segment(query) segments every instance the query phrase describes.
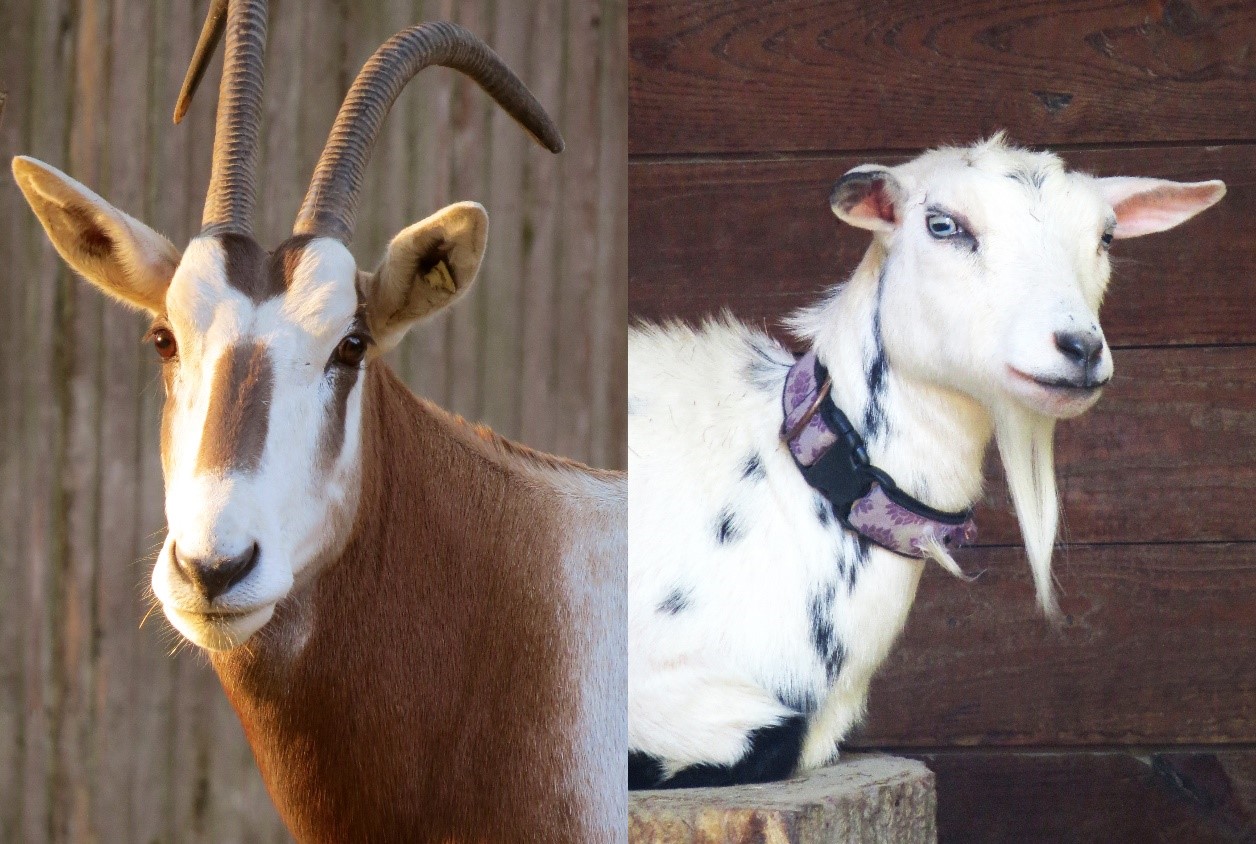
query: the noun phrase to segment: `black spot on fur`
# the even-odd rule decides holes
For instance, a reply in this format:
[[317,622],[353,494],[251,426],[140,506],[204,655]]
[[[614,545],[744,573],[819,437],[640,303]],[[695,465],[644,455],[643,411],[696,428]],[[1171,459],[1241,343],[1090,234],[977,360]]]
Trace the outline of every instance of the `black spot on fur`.
[[809,603],[812,643],[817,654],[826,669],[826,673],[830,678],[835,676],[835,664],[839,669],[843,656],[843,650],[840,642],[836,637],[832,622],[833,604],[836,594],[836,583],[828,583],[812,595]]
[[859,571],[868,564],[871,544],[870,540],[863,536],[858,534],[854,536],[856,544],[854,557],[846,571],[847,593],[851,593],[855,587]]
[[761,480],[766,477],[766,471],[758,454],[753,452],[744,462],[741,475],[742,479],[756,481]]
[[737,522],[734,514],[730,508],[725,508],[718,514],[715,532],[717,543],[721,545],[727,545],[740,538],[742,533],[741,529]]
[[628,786],[630,790],[647,789],[656,787],[663,779],[664,770],[661,763],[657,758],[645,753],[637,751],[631,751],[628,758]]
[[816,496],[815,500],[816,510],[816,516],[821,526],[827,527],[830,523],[832,519],[832,508],[830,502],[821,496]]
[[1029,190],[1034,191],[1040,190],[1044,187],[1048,174],[1044,168],[1025,168],[1017,167],[1007,173],[1006,177],[1021,184]]
[[877,302],[873,313],[872,336],[873,347],[869,356],[869,362],[865,373],[868,398],[862,422],[863,435],[867,440],[879,436],[887,427],[883,406],[886,389],[888,366],[884,346],[881,322],[881,297],[885,282],[883,270],[879,284]]
[[671,591],[657,607],[659,613],[670,615],[675,615],[685,610],[690,606],[691,596],[689,592],[676,587]]
[[791,689],[776,693],[777,700],[784,706],[790,709],[803,714],[810,714],[816,710],[816,701],[814,695],[808,690]]
[[[715,787],[770,782],[788,778],[797,767],[806,730],[806,717],[798,713],[776,725],[759,728],[749,734],[749,750],[733,765],[700,764],[683,769],[666,781],[654,783],[653,787],[667,789],[678,788]],[[646,761],[638,760],[638,779],[647,779],[651,770]],[[630,753],[629,764],[629,789],[650,786],[634,786],[634,754]],[[661,770],[657,761],[646,756]]]
[[761,390],[768,391],[778,390],[782,387],[785,376],[788,371],[788,365],[774,358],[768,349],[756,342],[750,341],[748,345],[752,354],[746,372],[746,378],[752,385]]

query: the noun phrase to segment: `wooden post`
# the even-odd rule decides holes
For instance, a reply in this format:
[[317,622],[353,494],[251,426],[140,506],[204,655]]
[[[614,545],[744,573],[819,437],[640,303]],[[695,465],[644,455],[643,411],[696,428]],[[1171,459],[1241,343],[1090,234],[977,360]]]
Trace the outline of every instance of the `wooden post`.
[[936,841],[936,799],[934,774],[919,761],[874,754],[849,754],[836,764],[785,782],[736,787],[633,792],[629,802],[629,844],[739,844],[753,841],[768,844],[931,844]]

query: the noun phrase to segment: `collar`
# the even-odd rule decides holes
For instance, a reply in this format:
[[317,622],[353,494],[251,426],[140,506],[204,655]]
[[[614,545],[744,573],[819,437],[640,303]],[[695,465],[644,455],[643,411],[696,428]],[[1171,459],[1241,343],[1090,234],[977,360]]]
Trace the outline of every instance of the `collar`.
[[831,398],[831,378],[812,350],[796,361],[786,378],[782,401],[785,418],[780,432],[804,478],[832,504],[835,514],[842,524],[879,546],[906,556],[922,559],[929,540],[935,539],[949,549],[971,544],[977,536],[971,509],[956,514],[936,510],[900,490],[889,475],[870,463],[863,439]]

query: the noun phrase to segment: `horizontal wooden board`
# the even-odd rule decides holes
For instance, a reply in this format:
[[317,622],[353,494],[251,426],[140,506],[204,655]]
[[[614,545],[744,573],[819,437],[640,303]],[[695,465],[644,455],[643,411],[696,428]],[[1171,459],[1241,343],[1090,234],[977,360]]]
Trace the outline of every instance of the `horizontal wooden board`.
[[981,576],[970,584],[928,566],[904,635],[872,682],[868,720],[850,742],[851,747],[899,748],[952,746],[1025,746],[1256,742],[1256,544],[1252,543],[1077,546],[1058,552],[1055,565],[1064,620],[1057,629],[1036,611],[1030,570],[1019,549],[981,549],[964,556],[965,569]]
[[[1256,540],[1256,373],[1256,346],[1118,350],[1114,355],[1116,376],[1096,406],[1084,416],[1058,424],[1056,462],[1062,504],[1061,541],[1077,543]],[[987,468],[988,494],[977,514],[980,543],[988,544],[1020,543],[1020,534],[997,460],[992,455]]]
[[[772,320],[814,299],[818,291],[844,280],[854,269],[870,241],[867,233],[839,223],[828,208],[828,196],[835,179],[863,158],[840,156],[775,161],[661,163],[640,161],[630,165],[629,220],[629,311],[641,317],[696,317],[727,307],[746,320]],[[1187,146],[1072,151],[1064,156],[1070,167],[1102,175],[1143,175],[1185,180],[1223,178],[1230,190],[1220,204],[1177,230],[1116,244],[1113,282],[1102,313],[1105,331],[1113,346],[1256,342],[1256,274],[1250,270],[1256,245],[1256,144],[1220,147]],[[896,164],[905,157],[878,158],[879,163]]]
[[1256,839],[1256,751],[1223,749],[1185,752],[1167,748],[1145,752],[1004,754],[976,753],[943,753],[920,756],[937,775],[938,842],[1048,844],[1067,842],[1102,842],[1109,844],[1248,842]]
[[683,0],[643,0],[630,4],[630,152],[636,154],[915,148],[1008,128],[1015,136],[1051,144],[1254,138],[1250,110],[1239,105],[1256,102],[1256,5],[1232,0],[1138,3],[1069,0],[1044,4],[899,0],[816,2],[812,0]]

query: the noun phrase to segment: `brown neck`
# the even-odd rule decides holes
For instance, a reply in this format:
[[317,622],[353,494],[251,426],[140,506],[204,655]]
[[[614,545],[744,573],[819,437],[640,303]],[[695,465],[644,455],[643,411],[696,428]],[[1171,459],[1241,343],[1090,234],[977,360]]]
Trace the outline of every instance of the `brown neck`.
[[562,635],[569,622],[562,576],[561,511],[553,496],[500,458],[467,426],[415,397],[381,362],[368,367],[363,401],[361,494],[355,524],[344,551],[300,593],[284,601],[271,624],[247,646],[213,657],[213,664],[244,726],[267,786],[288,826],[300,841],[475,841],[580,840],[582,819],[568,770],[573,753],[567,741],[577,704],[571,644]]

